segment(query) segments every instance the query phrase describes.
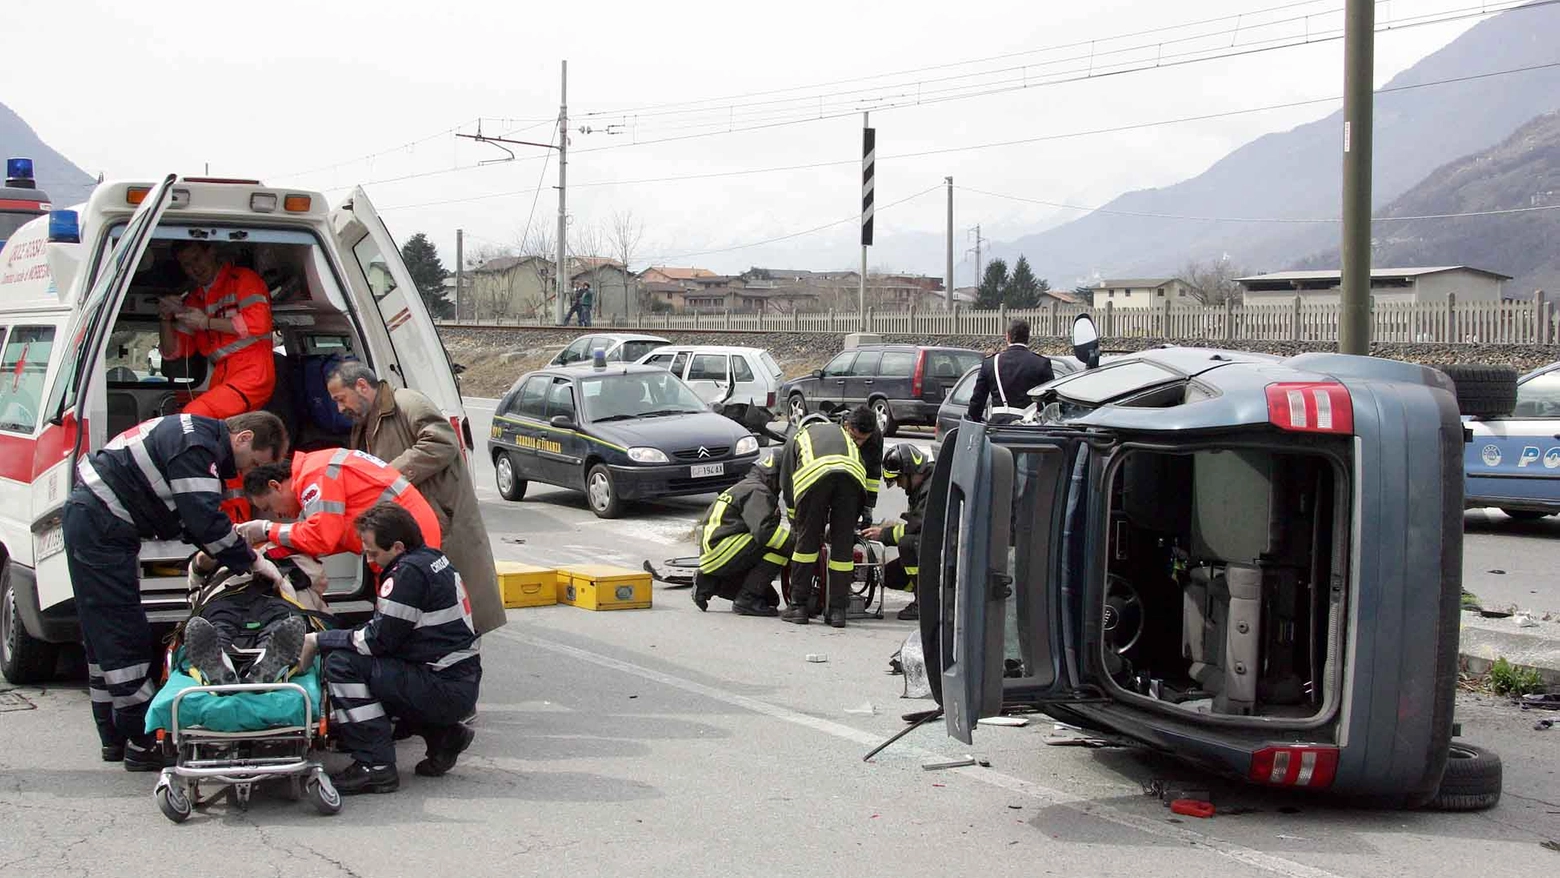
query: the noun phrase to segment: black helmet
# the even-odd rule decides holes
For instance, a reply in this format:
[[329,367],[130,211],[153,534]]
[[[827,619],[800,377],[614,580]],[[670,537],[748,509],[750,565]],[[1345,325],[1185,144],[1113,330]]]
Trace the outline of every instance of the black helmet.
[[885,453],[882,463],[882,474],[884,479],[892,481],[903,475],[930,474],[933,467],[933,459],[930,454],[911,444],[901,443],[894,446]]

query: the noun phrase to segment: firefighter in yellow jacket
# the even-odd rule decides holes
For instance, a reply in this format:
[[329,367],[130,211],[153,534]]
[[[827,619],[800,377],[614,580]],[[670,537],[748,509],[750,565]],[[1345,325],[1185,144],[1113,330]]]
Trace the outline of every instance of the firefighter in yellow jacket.
[[792,551],[791,530],[782,517],[778,499],[779,475],[777,455],[771,452],[760,458],[742,481],[718,495],[699,527],[700,560],[693,599],[702,612],[707,609],[709,598],[719,596],[733,601],[733,611],[742,615],[775,617],[780,597],[771,584]]
[[864,407],[853,410],[845,424],[815,423],[801,428],[787,443],[781,454],[779,479],[783,498],[793,523],[796,542],[790,565],[790,606],[780,615],[783,621],[806,625],[810,618],[809,604],[815,584],[817,563],[827,527],[829,548],[825,619],[831,627],[845,627],[853,566],[853,553],[860,514],[868,501],[868,480],[876,481],[881,471],[881,459],[869,462],[863,459],[862,449],[878,432],[876,420],[871,410]]

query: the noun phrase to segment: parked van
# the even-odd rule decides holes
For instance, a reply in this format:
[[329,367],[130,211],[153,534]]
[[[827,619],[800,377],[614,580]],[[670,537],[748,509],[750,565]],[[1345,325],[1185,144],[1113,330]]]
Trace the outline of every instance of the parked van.
[[[393,239],[361,188],[333,211],[320,194],[265,186],[254,180],[169,177],[158,183],[103,183],[85,204],[36,219],[19,228],[0,252],[0,495],[0,670],[11,683],[36,681],[52,674],[58,645],[80,641],[61,532],[61,510],[74,482],[76,461],[142,420],[179,411],[204,382],[203,374],[168,376],[148,367],[158,339],[158,296],[184,293],[188,285],[169,249],[175,242],[194,239],[216,243],[223,259],[259,272],[271,290],[277,365],[276,393],[266,407],[290,425],[295,449],[345,445],[349,431],[319,384],[331,361],[347,355],[365,361],[393,385],[414,387],[433,399],[471,448],[470,431],[450,363]],[[183,563],[195,549],[181,542],[147,541],[140,556],[143,602],[153,623],[179,621],[187,612]],[[330,600],[339,614],[368,613],[373,607],[355,556],[327,558]]]

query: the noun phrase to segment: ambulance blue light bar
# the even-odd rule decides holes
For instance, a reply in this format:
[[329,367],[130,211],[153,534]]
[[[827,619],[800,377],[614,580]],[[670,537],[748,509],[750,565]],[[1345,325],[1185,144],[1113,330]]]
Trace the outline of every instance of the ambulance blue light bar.
[[10,180],[29,180],[34,178],[34,171],[33,160],[29,158],[8,158],[6,164],[6,177]]

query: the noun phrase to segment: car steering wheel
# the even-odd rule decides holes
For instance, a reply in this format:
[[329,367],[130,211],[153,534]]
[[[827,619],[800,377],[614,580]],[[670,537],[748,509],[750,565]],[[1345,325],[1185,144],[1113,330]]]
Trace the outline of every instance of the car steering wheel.
[[1122,577],[1113,574],[1108,577],[1106,600],[1102,618],[1103,637],[1107,646],[1118,655],[1123,655],[1135,646],[1144,631],[1144,613],[1138,593],[1129,581]]

